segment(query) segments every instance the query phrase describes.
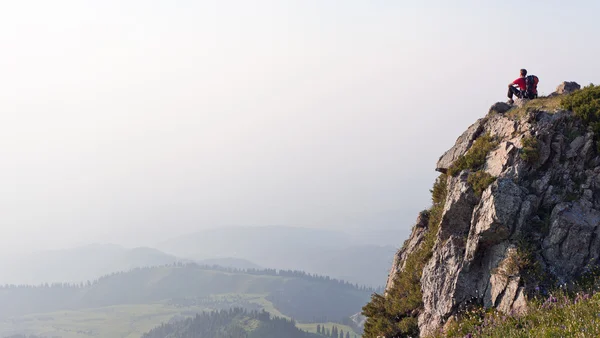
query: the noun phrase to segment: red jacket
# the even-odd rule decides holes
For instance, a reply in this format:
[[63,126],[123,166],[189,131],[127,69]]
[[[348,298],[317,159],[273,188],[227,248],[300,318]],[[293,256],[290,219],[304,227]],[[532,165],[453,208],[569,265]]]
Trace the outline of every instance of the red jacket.
[[520,90],[523,91],[527,90],[526,89],[526,81],[525,77],[521,77],[517,79],[511,83],[514,85],[518,85]]
[[[513,85],[518,85],[518,86],[521,91],[525,91],[527,89],[526,86],[526,79],[525,77],[521,77],[512,82]],[[537,89],[538,79],[535,75],[534,77],[534,81],[535,81],[533,88],[533,91],[536,95],[537,93]]]

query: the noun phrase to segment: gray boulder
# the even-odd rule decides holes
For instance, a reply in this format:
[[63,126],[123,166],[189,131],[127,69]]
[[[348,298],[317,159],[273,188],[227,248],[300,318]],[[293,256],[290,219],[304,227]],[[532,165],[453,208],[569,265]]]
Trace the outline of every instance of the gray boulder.
[[503,102],[498,102],[496,103],[489,108],[488,114],[499,113],[499,114],[503,114],[507,112],[511,109],[512,109],[512,106],[507,103]]
[[581,87],[578,83],[574,82],[570,82],[564,81],[566,82],[561,83],[556,89],[555,93],[559,95],[572,93],[573,92],[577,90],[581,89]]

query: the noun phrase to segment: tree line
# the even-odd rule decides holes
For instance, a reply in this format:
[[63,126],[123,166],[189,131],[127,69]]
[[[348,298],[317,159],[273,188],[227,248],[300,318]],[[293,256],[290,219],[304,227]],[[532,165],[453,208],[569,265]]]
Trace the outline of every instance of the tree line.
[[341,288],[355,289],[360,291],[372,293],[378,293],[383,291],[383,287],[375,288],[369,287],[330,277],[316,274],[312,274],[298,270],[259,269],[249,268],[251,269],[241,269],[218,266],[219,265],[203,265],[195,263],[189,263],[178,262],[155,267],[140,267],[125,271],[116,272],[102,276],[95,280],[76,283],[64,283],[60,282],[44,283],[36,285],[24,284],[8,284],[0,285],[0,290],[22,288],[30,289],[37,288],[80,289],[89,288],[98,284],[107,279],[134,271],[145,270],[150,270],[162,267],[169,267],[192,268],[204,270],[211,270],[232,273],[236,273],[265,276],[288,277],[331,284]]
[[318,338],[318,336],[303,331],[297,328],[294,321],[272,316],[267,311],[249,311],[239,308],[210,312],[205,312],[194,317],[179,322],[167,324],[162,324],[154,329],[143,335],[143,338],[256,338]]
[[[284,315],[306,323],[319,323],[321,318],[338,323],[359,311],[369,298],[371,292],[355,288],[352,284],[296,271],[286,270],[277,271],[273,270],[230,273],[234,269],[221,269],[228,272],[216,271],[200,265],[186,264],[173,266],[134,269],[126,273],[114,273],[92,282],[80,284],[56,283],[36,286],[26,285],[6,285],[0,288],[0,318],[36,313],[52,312],[67,309],[75,310],[87,308],[97,308],[125,304],[143,304],[171,300],[182,305],[213,295],[224,294],[263,294]],[[160,279],[160,283],[147,283],[151,280],[156,281]],[[230,306],[217,307],[223,309]]]
[[[350,332],[345,332],[341,329],[334,325],[331,329],[324,327],[326,326],[317,325],[317,334],[321,335],[322,336],[334,338],[351,338]],[[358,337],[354,334],[353,338],[357,338]]]

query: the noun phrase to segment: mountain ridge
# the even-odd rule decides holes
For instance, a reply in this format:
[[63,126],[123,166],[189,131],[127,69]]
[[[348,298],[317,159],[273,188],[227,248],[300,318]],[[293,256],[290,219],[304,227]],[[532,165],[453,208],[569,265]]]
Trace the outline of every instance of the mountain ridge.
[[207,259],[230,257],[246,259],[262,267],[280,269],[293,269],[340,278],[356,283],[377,287],[382,285],[382,279],[386,276],[396,248],[392,246],[359,243],[353,236],[337,230],[315,229],[311,228],[270,226],[268,227],[243,227],[215,229],[179,236],[155,245],[162,251],[181,257],[197,261]]
[[27,255],[13,255],[0,261],[0,284],[29,284],[52,283],[76,283],[85,282],[113,272],[127,270],[138,267],[164,265],[183,260],[150,247],[140,247],[129,249],[113,244],[92,244],[68,249],[40,251]]

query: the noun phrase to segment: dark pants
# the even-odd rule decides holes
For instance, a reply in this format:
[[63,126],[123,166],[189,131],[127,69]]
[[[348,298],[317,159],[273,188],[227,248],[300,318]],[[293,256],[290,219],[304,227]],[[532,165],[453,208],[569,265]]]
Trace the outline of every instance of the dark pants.
[[507,93],[509,99],[512,99],[514,94],[517,98],[522,98],[523,94],[518,88],[513,86],[509,86],[508,93],[508,95]]
[[537,98],[537,94],[533,94],[528,97],[527,96],[525,91],[522,91],[518,89],[519,88],[513,86],[509,86],[508,93],[508,98],[511,99],[513,98],[513,95],[517,97],[518,98],[522,98],[533,99]]

